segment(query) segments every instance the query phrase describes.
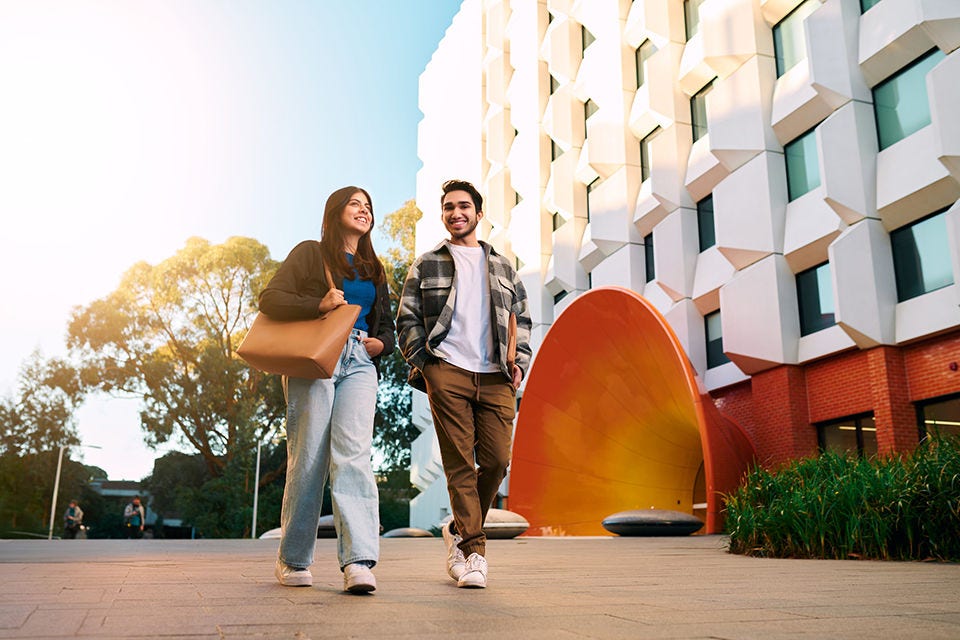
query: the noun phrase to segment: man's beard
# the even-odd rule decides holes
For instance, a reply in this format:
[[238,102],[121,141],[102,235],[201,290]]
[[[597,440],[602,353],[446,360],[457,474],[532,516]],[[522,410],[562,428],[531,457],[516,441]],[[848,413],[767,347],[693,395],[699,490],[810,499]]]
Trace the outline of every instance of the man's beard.
[[447,224],[447,229],[451,236],[451,238],[459,240],[473,233],[477,227],[479,220],[475,220],[459,231],[453,229]]

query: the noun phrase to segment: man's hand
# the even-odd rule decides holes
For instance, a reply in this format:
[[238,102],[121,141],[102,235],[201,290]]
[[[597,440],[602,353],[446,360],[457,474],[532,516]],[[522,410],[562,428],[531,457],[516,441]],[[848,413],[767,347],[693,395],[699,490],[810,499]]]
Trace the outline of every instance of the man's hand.
[[513,371],[512,384],[515,390],[519,388],[520,385],[523,378],[523,371],[518,365],[514,364],[513,367]]

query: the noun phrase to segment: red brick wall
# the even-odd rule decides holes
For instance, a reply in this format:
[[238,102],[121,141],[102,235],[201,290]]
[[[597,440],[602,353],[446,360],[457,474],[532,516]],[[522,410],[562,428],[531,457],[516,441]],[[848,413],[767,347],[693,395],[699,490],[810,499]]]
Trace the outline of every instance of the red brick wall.
[[721,412],[744,428],[753,441],[761,463],[772,466],[790,459],[815,454],[817,449],[816,423],[864,413],[874,413],[879,452],[910,451],[918,442],[918,432],[914,402],[960,392],[960,330],[950,334],[905,347],[882,346],[863,351],[852,351],[802,366],[781,366],[754,375],[751,380],[711,393]]
[[[909,400],[914,401],[960,392],[960,334],[959,334],[906,347],[903,351],[904,362],[909,384]],[[956,363],[956,370],[951,370],[951,363]]]

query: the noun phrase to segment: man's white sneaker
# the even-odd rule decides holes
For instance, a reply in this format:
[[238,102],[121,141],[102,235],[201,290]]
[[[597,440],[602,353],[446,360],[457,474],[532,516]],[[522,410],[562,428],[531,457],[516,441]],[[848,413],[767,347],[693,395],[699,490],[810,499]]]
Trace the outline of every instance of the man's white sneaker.
[[465,588],[485,588],[488,568],[487,562],[484,557],[476,553],[471,553],[466,562],[466,570],[458,581],[458,587]]
[[278,581],[281,585],[294,587],[305,586],[307,587],[312,586],[312,575],[308,568],[297,568],[288,566],[278,559],[275,566],[275,575]]
[[370,568],[361,563],[352,563],[344,566],[344,590],[353,593],[367,593],[375,590],[377,585],[375,577]]
[[452,520],[443,525],[441,531],[447,550],[447,558],[446,562],[448,575],[457,582],[466,570],[466,559],[462,551],[458,546],[462,539],[460,535],[454,534],[450,531]]

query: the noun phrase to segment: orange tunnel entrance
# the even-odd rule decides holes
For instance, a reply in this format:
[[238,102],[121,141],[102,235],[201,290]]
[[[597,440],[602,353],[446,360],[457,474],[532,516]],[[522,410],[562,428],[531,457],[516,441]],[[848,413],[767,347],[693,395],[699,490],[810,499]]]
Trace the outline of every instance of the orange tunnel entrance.
[[621,288],[598,288],[579,296],[554,323],[538,352],[527,381],[517,425],[511,465],[509,508],[523,515],[531,524],[528,535],[606,535],[600,522],[607,516],[623,510],[656,508],[694,513],[694,505],[706,495],[706,533],[722,531],[720,494],[732,491],[755,458],[754,446],[739,426],[722,416],[701,386],[678,339],[662,315],[637,293]]

